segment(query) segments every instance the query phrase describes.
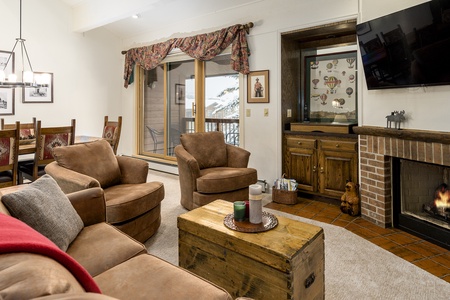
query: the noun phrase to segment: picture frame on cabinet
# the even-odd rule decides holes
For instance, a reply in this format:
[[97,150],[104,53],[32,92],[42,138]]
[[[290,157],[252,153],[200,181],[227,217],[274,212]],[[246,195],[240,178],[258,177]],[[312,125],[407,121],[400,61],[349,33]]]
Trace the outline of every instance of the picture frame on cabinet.
[[38,88],[32,87],[23,88],[22,97],[22,103],[53,103],[53,85],[54,87],[53,80],[53,73],[43,72],[34,72],[35,80],[37,76],[41,76],[45,74],[49,74],[50,78],[48,87],[42,87]]
[[7,88],[0,88],[0,115],[14,115],[15,99],[15,89]]
[[304,75],[303,107],[304,121],[323,123],[357,123],[357,76],[356,71],[357,55],[357,51],[348,51],[344,52],[337,52],[328,54],[324,54],[304,56],[304,64],[302,68]]
[[250,72],[247,76],[247,90],[248,94],[247,99],[247,103],[269,103],[269,70],[265,70],[261,71],[254,71]]

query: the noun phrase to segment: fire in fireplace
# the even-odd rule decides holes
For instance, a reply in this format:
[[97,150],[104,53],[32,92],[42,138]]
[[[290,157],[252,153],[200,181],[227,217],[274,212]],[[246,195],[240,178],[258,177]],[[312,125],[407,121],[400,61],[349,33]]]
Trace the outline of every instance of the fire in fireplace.
[[394,227],[395,226],[441,246],[450,249],[450,189],[448,185],[450,174],[450,167],[402,159],[393,159],[393,176],[392,178]]

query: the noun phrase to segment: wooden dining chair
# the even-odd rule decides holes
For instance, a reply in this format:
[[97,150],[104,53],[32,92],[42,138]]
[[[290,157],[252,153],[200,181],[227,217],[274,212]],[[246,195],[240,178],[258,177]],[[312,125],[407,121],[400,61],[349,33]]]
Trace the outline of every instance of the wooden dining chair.
[[[19,141],[19,145],[22,144],[30,143],[34,142],[35,139],[36,127],[37,122],[35,117],[33,117],[31,123],[20,123]],[[15,123],[11,124],[5,124],[4,118],[0,118],[0,129],[2,130],[9,129],[13,129],[17,128]]]
[[20,128],[20,122],[16,122],[14,125],[15,128],[8,129],[4,129],[0,130],[0,188],[16,185],[18,181],[17,179],[18,175],[18,162],[19,140],[19,131],[17,128]]
[[104,118],[104,125],[102,134],[102,138],[107,140],[110,144],[113,149],[114,154],[117,154],[117,150],[120,138],[121,132],[122,120],[122,116],[119,116],[117,121],[110,121],[106,115]]
[[70,126],[54,127],[41,127],[41,121],[37,121],[36,132],[36,151],[34,155],[34,159],[30,161],[19,162],[19,184],[23,183],[23,178],[33,181],[45,174],[45,166],[53,161],[54,161],[52,150],[54,147],[72,145],[74,144],[75,136],[76,119],[72,119]]

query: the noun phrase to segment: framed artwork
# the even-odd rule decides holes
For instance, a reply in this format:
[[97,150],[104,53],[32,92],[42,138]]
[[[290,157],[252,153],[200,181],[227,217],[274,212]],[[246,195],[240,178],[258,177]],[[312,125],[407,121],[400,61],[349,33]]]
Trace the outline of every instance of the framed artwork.
[[44,87],[36,88],[31,87],[23,88],[22,102],[25,103],[53,103],[53,73],[35,72],[34,73],[36,82],[40,80],[36,80],[36,77],[41,76],[44,74],[49,74],[50,76],[50,82],[48,87]]
[[304,120],[312,122],[326,122],[357,123],[357,93],[356,70],[356,51],[343,52],[319,55],[305,56],[303,69],[305,73],[304,78]]
[[14,115],[14,108],[15,104],[14,100],[15,96],[15,89],[7,88],[8,89],[3,88],[1,89],[0,90],[0,115]]
[[175,104],[182,105],[186,104],[185,103],[185,85],[183,84],[175,84]]
[[269,103],[269,70],[262,71],[256,71],[250,72],[247,76],[247,89],[248,93],[247,102],[250,103]]
[[[14,73],[14,53],[12,52],[4,51],[0,50],[0,70],[4,70],[5,74],[5,77],[8,78],[8,75]],[[8,63],[8,60],[10,57],[10,61]],[[5,69],[6,64],[7,66]]]

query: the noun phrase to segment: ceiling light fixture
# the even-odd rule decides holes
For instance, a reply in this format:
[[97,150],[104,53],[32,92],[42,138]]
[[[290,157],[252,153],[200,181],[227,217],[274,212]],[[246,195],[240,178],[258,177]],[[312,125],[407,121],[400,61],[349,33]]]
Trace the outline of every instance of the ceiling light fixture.
[[[50,74],[34,74],[25,44],[25,39],[22,38],[22,0],[20,0],[20,34],[18,39],[17,37],[13,48],[2,70],[0,70],[0,88],[35,87],[47,87],[50,82]],[[13,56],[14,51],[18,45],[21,51],[22,61],[22,79],[23,80],[19,81],[16,74],[14,74],[14,68],[11,74],[6,74],[5,71],[9,63],[14,64],[11,60]],[[25,65],[26,61],[28,63],[29,69],[25,71]]]

